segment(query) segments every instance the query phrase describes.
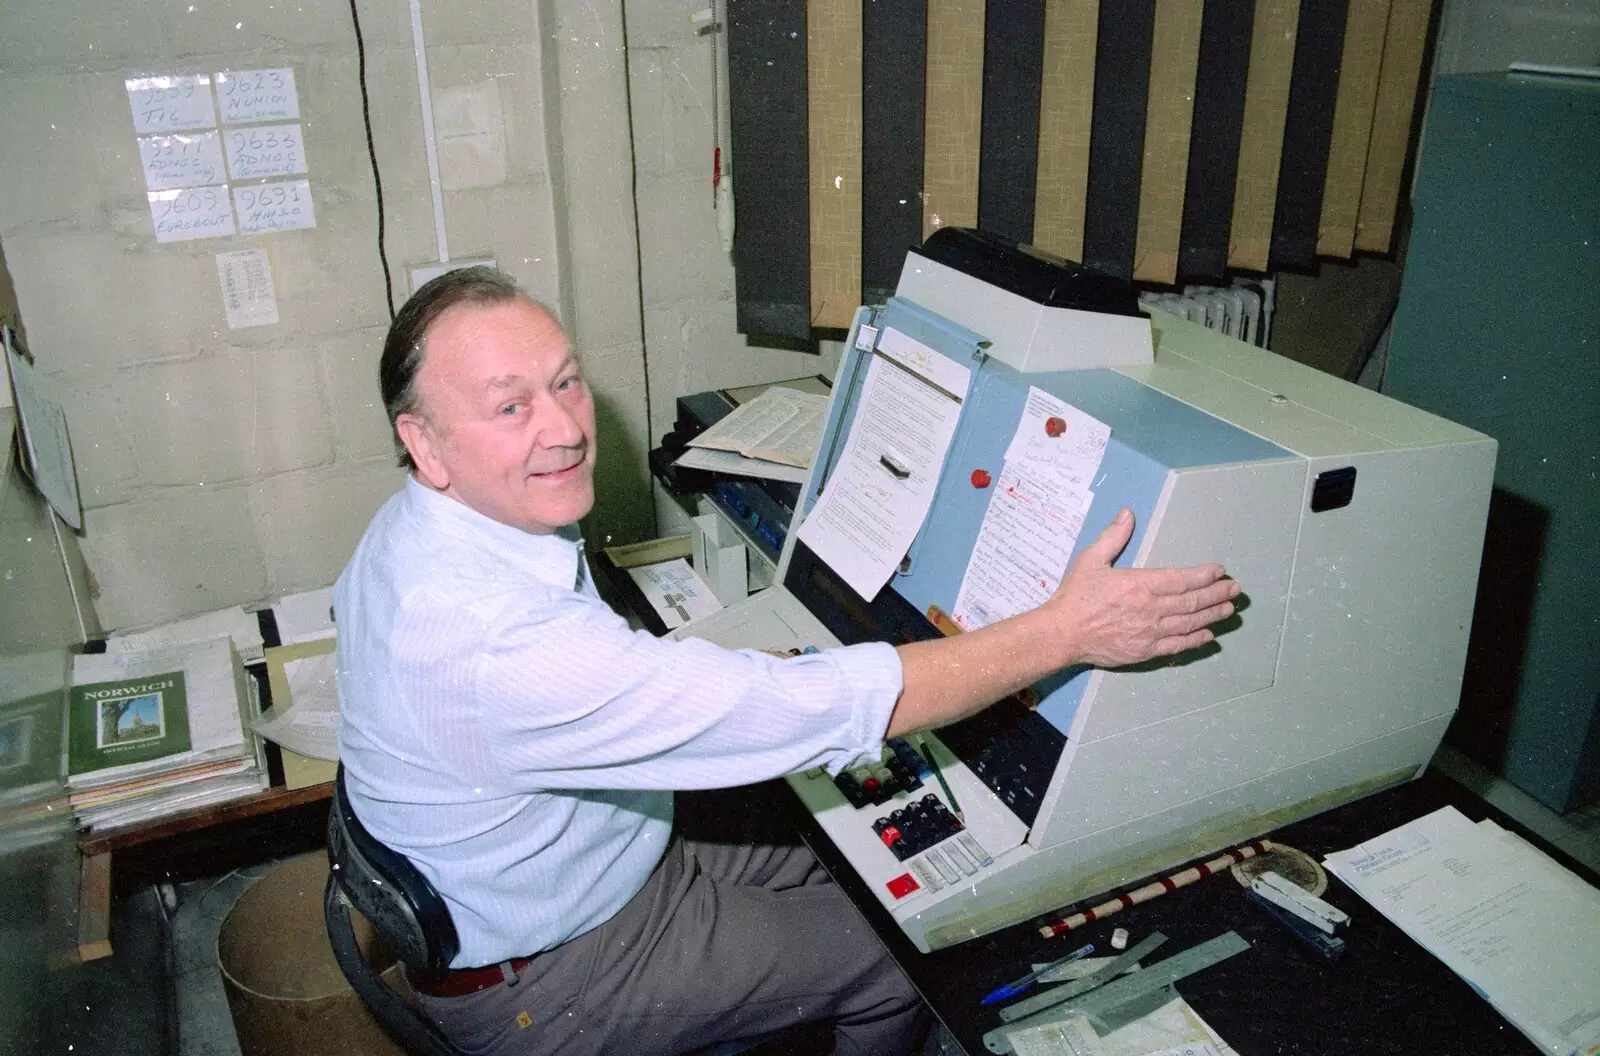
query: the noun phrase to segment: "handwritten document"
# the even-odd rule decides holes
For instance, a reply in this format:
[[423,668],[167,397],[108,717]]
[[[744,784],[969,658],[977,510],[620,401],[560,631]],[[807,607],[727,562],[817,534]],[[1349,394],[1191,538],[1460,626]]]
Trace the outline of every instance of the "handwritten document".
[[316,227],[309,180],[296,180],[233,188],[233,193],[238,212],[240,231],[247,234],[255,234]]
[[223,124],[299,118],[299,114],[294,74],[291,68],[277,68],[216,73],[216,93]]
[[172,242],[231,235],[235,232],[233,213],[229,203],[228,186],[222,185],[147,192],[157,242]]
[[147,187],[150,191],[220,183],[227,179],[219,135],[214,129],[201,132],[139,137],[138,144]]
[[1045,602],[1059,586],[1095,495],[1090,491],[1110,437],[1109,427],[1048,392],[1031,386],[1006,455],[952,610],[952,617],[963,629],[974,630],[1028,610]]
[[289,175],[305,174],[308,170],[301,125],[295,123],[230,129],[225,132],[228,167],[235,180]]
[[[902,366],[882,356],[872,357],[846,445],[820,499],[799,529],[799,537],[865,600],[873,598],[897,568],[927,515],[960,416],[961,402],[947,393],[954,391],[965,396],[969,369],[920,343],[904,338],[915,347],[921,367]],[[935,387],[934,377],[950,383]],[[881,342],[897,331],[886,330]]]
[[974,630],[1041,605],[1058,587],[1094,495],[1064,486],[1048,474],[1030,474],[1008,461],[997,482],[953,607],[952,617],[964,630]]
[[1109,427],[1050,393],[1030,386],[1023,413],[1005,456],[1006,463],[1033,473],[1049,473],[1067,486],[1082,491],[1090,490],[1111,433]]
[[216,118],[209,75],[197,75],[133,77],[125,79],[136,134],[167,133],[215,126]]
[[1542,1050],[1557,1056],[1600,1051],[1600,933],[1600,894],[1536,849],[1490,822],[1476,825],[1449,806],[1326,859],[1328,869],[1464,979]]

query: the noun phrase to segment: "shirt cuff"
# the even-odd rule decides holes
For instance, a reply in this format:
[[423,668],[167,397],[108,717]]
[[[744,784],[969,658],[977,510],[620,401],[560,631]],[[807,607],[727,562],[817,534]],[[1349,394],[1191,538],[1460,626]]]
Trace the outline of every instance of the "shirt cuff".
[[835,775],[847,767],[868,765],[879,761],[886,731],[894,708],[903,690],[903,671],[900,658],[895,648],[885,643],[866,643],[829,651],[846,683],[855,693],[851,733],[859,753],[853,758],[840,755],[827,765],[827,770]]

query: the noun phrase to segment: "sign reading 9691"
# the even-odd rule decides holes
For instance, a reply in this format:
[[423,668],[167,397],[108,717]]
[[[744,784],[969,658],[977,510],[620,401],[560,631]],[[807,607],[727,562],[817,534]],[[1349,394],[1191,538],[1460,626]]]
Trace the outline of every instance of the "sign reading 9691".
[[241,233],[256,234],[316,227],[309,180],[295,180],[232,188]]

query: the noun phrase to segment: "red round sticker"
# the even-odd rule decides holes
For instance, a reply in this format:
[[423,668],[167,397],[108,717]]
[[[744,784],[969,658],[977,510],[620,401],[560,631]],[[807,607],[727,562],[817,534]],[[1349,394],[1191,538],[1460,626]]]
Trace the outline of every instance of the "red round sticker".
[[971,474],[971,480],[972,486],[979,489],[983,489],[989,487],[992,482],[992,478],[988,471],[981,469],[974,469]]
[[1052,438],[1057,438],[1064,434],[1066,430],[1066,423],[1062,418],[1055,416],[1050,416],[1045,423],[1045,430],[1048,436]]

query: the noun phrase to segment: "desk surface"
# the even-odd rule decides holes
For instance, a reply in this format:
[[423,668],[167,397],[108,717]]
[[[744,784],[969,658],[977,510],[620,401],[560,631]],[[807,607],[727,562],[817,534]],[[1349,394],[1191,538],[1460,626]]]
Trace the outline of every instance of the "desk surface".
[[[797,824],[826,868],[849,894],[931,1006],[971,1056],[983,1054],[982,1034],[1000,1025],[997,1009],[978,1006],[980,996],[1024,973],[1031,963],[1051,960],[1090,940],[1106,951],[1113,928],[1126,926],[1133,942],[1158,929],[1170,937],[1161,958],[1234,929],[1254,948],[1180,982],[1178,992],[1242,1056],[1328,1056],[1339,1053],[1458,1056],[1528,1055],[1539,1051],[1457,976],[1332,876],[1324,898],[1352,916],[1345,955],[1333,963],[1319,959],[1252,903],[1232,876],[1216,876],[1055,939],[1043,939],[1036,930],[1043,917],[945,950],[923,955],[914,948],[808,815],[797,809]],[[1597,877],[1451,780],[1430,772],[1422,778],[1272,832],[1269,837],[1320,859],[1448,804],[1475,821],[1488,817],[1524,836],[1593,884]]]

